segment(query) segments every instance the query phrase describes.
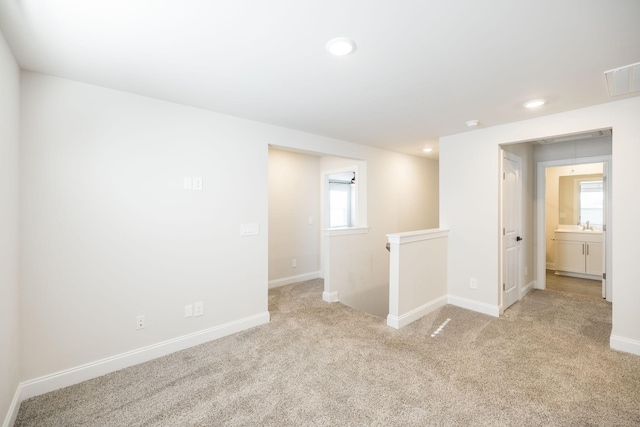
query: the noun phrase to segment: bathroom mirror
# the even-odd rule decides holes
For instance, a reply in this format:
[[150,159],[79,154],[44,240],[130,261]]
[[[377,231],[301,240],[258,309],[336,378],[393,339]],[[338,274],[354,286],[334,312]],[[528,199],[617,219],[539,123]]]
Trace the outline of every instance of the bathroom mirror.
[[584,175],[568,175],[559,177],[559,224],[573,225],[577,224],[584,225],[588,219],[591,226],[597,227],[602,225],[603,219],[603,174],[586,174]]

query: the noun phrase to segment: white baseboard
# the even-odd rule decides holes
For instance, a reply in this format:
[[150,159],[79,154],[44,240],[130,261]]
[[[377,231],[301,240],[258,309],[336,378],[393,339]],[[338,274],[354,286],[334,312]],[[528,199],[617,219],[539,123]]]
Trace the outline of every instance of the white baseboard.
[[537,281],[533,280],[523,287],[521,289],[520,294],[520,298],[524,297],[526,295],[536,287],[536,282]]
[[325,291],[324,291],[322,295],[323,300],[330,303],[337,302],[339,301],[338,291],[329,292]]
[[555,270],[556,268],[556,264],[552,262],[547,262],[546,265],[546,269],[549,270]]
[[629,353],[640,356],[640,341],[630,339],[622,337],[611,335],[610,338],[610,347],[613,349]]
[[283,278],[279,279],[275,279],[268,282],[268,288],[270,289],[279,287],[291,284],[315,279],[320,278],[321,272],[317,271],[300,275]]
[[18,413],[21,401],[20,397],[21,391],[21,385],[18,385],[12,401],[3,423],[1,427],[10,427],[14,426]]
[[447,294],[440,297],[406,313],[400,316],[396,316],[389,314],[387,317],[387,325],[395,329],[399,329],[421,318],[435,310],[447,304],[448,300]]
[[121,354],[48,375],[20,383],[19,388],[19,398],[20,402],[26,399],[72,385],[91,379],[176,352],[258,326],[269,322],[270,316],[268,312],[262,313],[169,340]]
[[499,317],[500,313],[500,307],[472,300],[465,298],[459,297],[452,295],[448,295],[448,303],[456,306],[489,315],[496,317]]

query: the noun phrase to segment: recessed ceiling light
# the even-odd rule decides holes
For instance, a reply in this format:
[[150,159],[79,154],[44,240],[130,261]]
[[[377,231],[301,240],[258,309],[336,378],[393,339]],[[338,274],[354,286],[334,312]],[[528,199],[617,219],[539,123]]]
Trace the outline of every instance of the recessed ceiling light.
[[426,153],[432,152],[433,150],[433,148],[423,148],[423,150],[422,151]]
[[479,120],[470,120],[465,123],[467,127],[475,127],[479,125]]
[[346,37],[338,37],[330,40],[326,45],[326,49],[332,54],[338,56],[342,56],[347,55],[354,51],[355,47],[354,41]]
[[537,100],[532,100],[528,101],[523,104],[525,108],[529,108],[530,109],[539,107],[545,104],[547,102],[543,99],[535,99]]

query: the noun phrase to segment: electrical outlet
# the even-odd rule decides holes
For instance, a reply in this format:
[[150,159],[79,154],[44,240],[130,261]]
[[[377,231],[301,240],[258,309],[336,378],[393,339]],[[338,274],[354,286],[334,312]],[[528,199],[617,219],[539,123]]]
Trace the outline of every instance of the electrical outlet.
[[136,330],[138,330],[146,328],[146,320],[145,315],[141,315],[136,317]]
[[472,289],[477,289],[477,279],[473,277],[470,277],[469,282],[469,287]]
[[202,302],[198,302],[194,303],[194,315],[197,316],[202,316],[204,313],[204,303]]
[[294,258],[292,260],[292,268],[296,268],[297,266],[297,260],[298,259]]
[[186,305],[185,308],[184,316],[185,318],[192,317],[193,315],[193,305]]

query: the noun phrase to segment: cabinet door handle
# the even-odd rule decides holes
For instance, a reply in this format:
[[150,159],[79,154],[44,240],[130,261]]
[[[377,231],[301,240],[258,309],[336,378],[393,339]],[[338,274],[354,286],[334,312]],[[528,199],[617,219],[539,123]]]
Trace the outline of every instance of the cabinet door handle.
[[587,244],[586,247],[586,254],[589,255],[589,244]]
[[582,255],[586,254],[585,253],[585,245],[583,242],[582,247]]

